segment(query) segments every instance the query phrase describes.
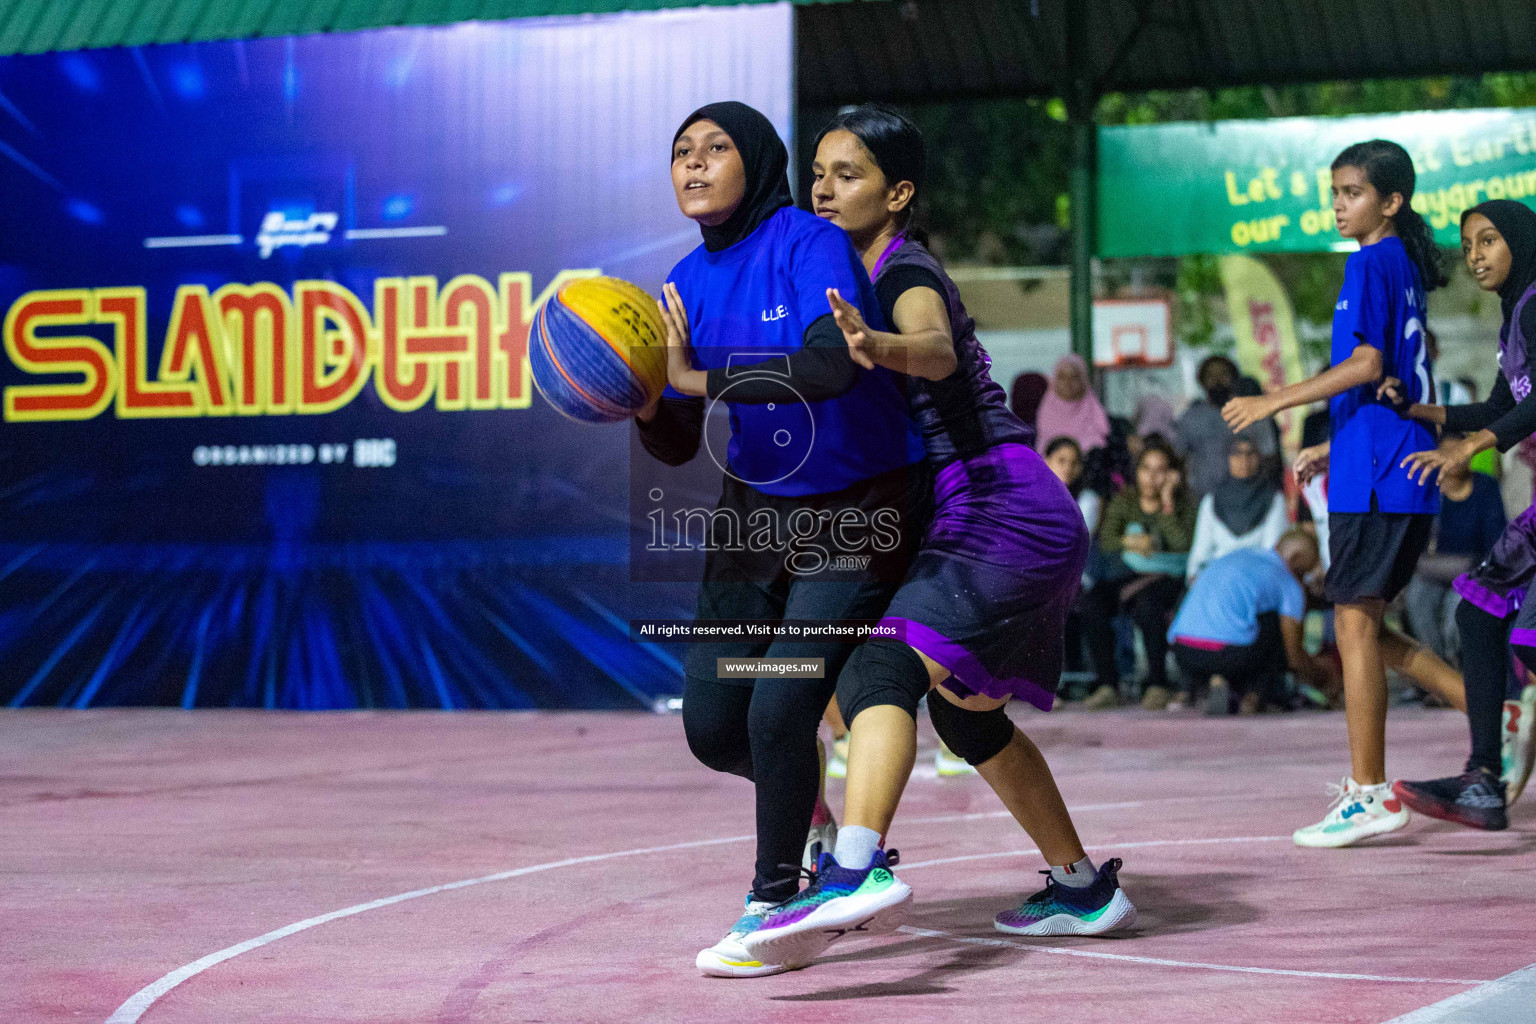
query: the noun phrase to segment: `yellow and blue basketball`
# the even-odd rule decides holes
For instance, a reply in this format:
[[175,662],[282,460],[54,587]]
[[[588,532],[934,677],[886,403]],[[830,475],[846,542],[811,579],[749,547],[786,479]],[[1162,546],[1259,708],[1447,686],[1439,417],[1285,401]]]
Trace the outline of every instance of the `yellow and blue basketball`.
[[661,393],[667,383],[666,358],[666,330],[655,300],[642,288],[612,276],[577,279],[559,288],[539,309],[530,337],[529,360],[534,383],[549,403],[567,417],[587,423],[619,422],[632,416]]

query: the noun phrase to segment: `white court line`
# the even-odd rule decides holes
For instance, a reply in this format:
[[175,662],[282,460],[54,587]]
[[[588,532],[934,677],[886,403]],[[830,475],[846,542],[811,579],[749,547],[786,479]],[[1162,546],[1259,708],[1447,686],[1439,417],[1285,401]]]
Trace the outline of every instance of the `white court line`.
[[416,890],[341,909],[294,923],[208,955],[167,974],[136,992],[108,1018],[106,1024],[135,1024],[157,1000],[187,980],[222,962],[280,939],[331,921],[416,898],[490,882],[500,881],[564,867],[648,854],[748,841],[754,836],[734,836],[592,855],[550,862]]
[[[219,963],[288,936],[339,919],[424,896],[561,868],[615,859],[749,841],[754,836],[733,836],[590,855],[539,864],[416,890],[341,909],[291,924],[210,954],[165,975],[136,992],[111,1015],[104,1024],[136,1024],[155,1002],[178,986]],[[1484,980],[1411,979],[1194,963],[1025,945],[1021,948],[1093,958],[1225,971],[1352,980],[1413,981],[1427,983],[1482,985]],[[1146,841],[1092,846],[1087,849],[1124,849],[1162,846],[1244,842],[1267,842],[1290,838],[1290,836]],[[987,857],[1010,857],[1038,851],[1010,851],[936,860],[903,865],[902,870]],[[946,933],[933,933],[957,942],[1014,945],[1005,941],[951,937]],[[968,819],[972,815],[960,815],[955,820]],[[1078,809],[1085,810],[1095,805],[1085,805]]]
[[1139,963],[1151,965],[1246,973],[1327,979],[1426,984],[1477,985],[1494,984],[1475,980],[1389,976],[1282,969],[1183,961],[1056,947],[1040,946],[1008,940],[959,936],[949,932],[903,926],[897,931],[919,937],[932,937],[969,945],[1012,948],[1032,952]]
[[1536,1005],[1536,965],[1532,965],[1448,998],[1394,1018],[1385,1024],[1490,1024],[1495,1021],[1510,1022],[1518,1020],[1515,1014]]

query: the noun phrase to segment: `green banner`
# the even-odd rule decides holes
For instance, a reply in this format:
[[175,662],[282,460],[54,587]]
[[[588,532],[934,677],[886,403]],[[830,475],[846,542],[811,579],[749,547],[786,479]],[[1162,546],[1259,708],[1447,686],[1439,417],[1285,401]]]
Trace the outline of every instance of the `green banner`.
[[1098,140],[1098,254],[1105,257],[1167,256],[1200,253],[1327,250],[1354,246],[1338,236],[1332,213],[1329,164],[1349,144],[1381,137],[1400,143],[1413,155],[1419,180],[1412,204],[1433,226],[1442,245],[1459,246],[1459,213],[1488,198],[1513,198],[1536,206],[1536,108],[1438,111],[1388,115],[1167,124],[1100,128]]

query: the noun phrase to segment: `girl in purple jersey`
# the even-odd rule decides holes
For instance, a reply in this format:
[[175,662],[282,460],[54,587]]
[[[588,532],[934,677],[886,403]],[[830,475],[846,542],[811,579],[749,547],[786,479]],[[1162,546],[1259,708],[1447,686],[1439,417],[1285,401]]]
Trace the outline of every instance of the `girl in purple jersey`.
[[[1409,816],[1387,781],[1385,761],[1385,725],[1388,697],[1382,636],[1384,609],[1406,585],[1429,540],[1439,496],[1415,485],[1397,463],[1434,439],[1420,424],[1402,421],[1378,394],[1379,383],[1390,375],[1405,381],[1413,401],[1433,401],[1424,333],[1426,292],[1445,282],[1431,229],[1410,204],[1417,179],[1410,155],[1395,142],[1375,140],[1347,147],[1332,164],[1333,205],[1339,233],[1361,245],[1346,262],[1344,283],[1334,312],[1331,367],[1312,378],[1264,395],[1229,399],[1221,414],[1235,433],[1293,407],[1330,399],[1329,562],[1324,594],[1333,604],[1343,675],[1352,772],[1339,783],[1323,820],[1293,832],[1294,843],[1304,847],[1341,847],[1403,827]],[[1304,481],[1316,468],[1318,452],[1310,449],[1297,458],[1296,473]]]
[[[1472,572],[1458,577],[1452,586],[1464,598],[1455,614],[1462,641],[1467,713],[1471,732],[1471,753],[1460,776],[1417,782],[1398,781],[1393,789],[1406,804],[1421,813],[1486,830],[1506,828],[1509,793],[1501,776],[1501,730],[1508,659],[1511,647],[1526,667],[1536,670],[1536,601],[1527,600],[1536,572],[1536,505],[1511,521],[1487,558]],[[1503,315],[1496,380],[1488,402],[1448,407],[1405,402],[1403,384],[1394,378],[1383,383],[1382,394],[1396,400],[1403,415],[1467,435],[1435,450],[1412,453],[1402,464],[1426,486],[1435,473],[1454,466],[1464,469],[1474,455],[1491,447],[1503,453],[1536,431],[1536,397],[1531,386],[1536,364],[1536,212],[1513,200],[1491,200],[1464,212],[1461,220],[1462,248],[1470,271],[1482,289],[1499,293]],[[1528,764],[1511,765],[1522,785]]]
[[877,296],[893,332],[878,331],[834,290],[828,296],[854,359],[865,368],[883,366],[909,374],[909,404],[936,474],[934,518],[912,568],[881,623],[892,635],[860,645],[838,677],[837,700],[850,729],[845,816],[833,853],[822,856],[813,885],[776,909],[742,942],[757,959],[803,962],[843,933],[891,929],[906,914],[912,891],[888,870],[896,862],[880,849],[915,761],[917,705],[926,694],[934,729],[951,750],[976,767],[1039,848],[1048,866],[1046,887],[995,918],[996,929],[1023,935],[1100,934],[1129,925],[1136,911],[1117,884],[1118,858],[1097,868],[1087,856],[1041,751],[1008,719],[1003,706],[1015,696],[1049,711],[1061,671],[1066,618],[1077,594],[1090,540],[1073,496],[1031,447],[1031,432],[1009,409],[954,284],[911,226],[912,204],[923,177],[922,135],[905,117],[867,105],[839,116],[818,138],[813,172],[815,212],[847,230],[875,278]]

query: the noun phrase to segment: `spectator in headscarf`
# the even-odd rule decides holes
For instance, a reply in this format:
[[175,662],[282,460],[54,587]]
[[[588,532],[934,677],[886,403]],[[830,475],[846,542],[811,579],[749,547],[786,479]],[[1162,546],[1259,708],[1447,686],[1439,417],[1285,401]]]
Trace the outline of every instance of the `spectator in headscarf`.
[[[1197,379],[1206,396],[1193,402],[1177,420],[1173,447],[1184,460],[1187,474],[1186,484],[1197,499],[1207,494],[1227,477],[1227,454],[1234,435],[1221,416],[1221,410],[1227,401],[1238,395],[1241,378],[1236,366],[1228,357],[1217,355],[1206,358],[1200,365]],[[1261,458],[1273,458],[1279,453],[1272,430],[1268,435],[1256,437]]]
[[1257,444],[1248,430],[1235,437],[1229,450],[1227,477],[1200,501],[1186,576],[1191,580],[1209,563],[1232,551],[1245,548],[1271,549],[1288,528],[1285,499],[1262,468]]
[[1143,439],[1155,434],[1171,444],[1175,440],[1176,424],[1174,408],[1162,395],[1148,394],[1143,396],[1136,402],[1134,420],[1136,434]]
[[1062,357],[1055,365],[1050,388],[1041,400],[1036,419],[1037,447],[1045,447],[1058,437],[1071,437],[1084,453],[1103,446],[1109,437],[1110,423],[1104,408],[1091,390],[1086,362],[1079,356],[1073,354]]
[[[1044,375],[1037,372],[1025,372],[1017,375],[1014,379],[1011,387],[1010,408],[1019,419],[1032,428],[1036,427],[1039,408],[1043,398],[1050,387],[1050,382]],[[1049,439],[1040,438],[1037,431],[1036,438],[1036,446],[1042,448]]]

